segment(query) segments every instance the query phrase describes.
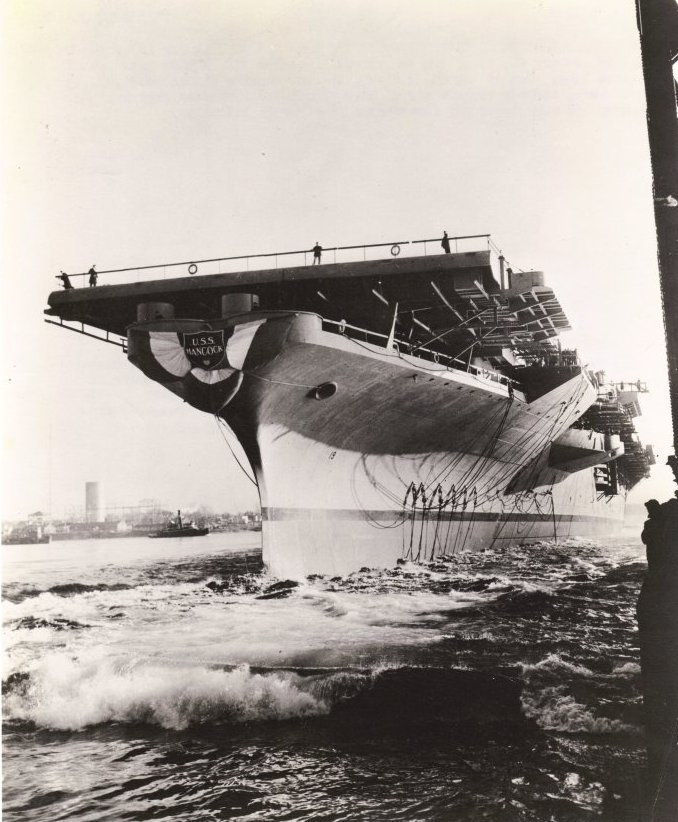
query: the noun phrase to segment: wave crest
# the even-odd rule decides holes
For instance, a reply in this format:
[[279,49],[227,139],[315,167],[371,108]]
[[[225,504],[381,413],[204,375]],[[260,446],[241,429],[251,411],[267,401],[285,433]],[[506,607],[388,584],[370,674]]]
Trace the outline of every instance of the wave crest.
[[181,730],[194,724],[279,720],[325,714],[330,710],[324,700],[304,690],[302,678],[293,673],[284,671],[267,674],[252,673],[246,664],[231,670],[214,670],[203,667],[170,668],[149,664],[115,664],[109,660],[87,662],[55,655],[45,659],[31,672],[29,680],[21,682],[21,687],[7,689],[4,702],[6,719],[32,722],[37,726],[59,730],[79,730],[88,726],[110,722],[155,724],[168,729]]
[[574,675],[586,678],[595,676],[594,671],[587,667],[577,663],[568,661],[556,653],[551,653],[539,662],[532,664],[522,664],[524,674],[531,678],[535,678],[535,675],[547,675],[554,674],[562,676],[564,674]]

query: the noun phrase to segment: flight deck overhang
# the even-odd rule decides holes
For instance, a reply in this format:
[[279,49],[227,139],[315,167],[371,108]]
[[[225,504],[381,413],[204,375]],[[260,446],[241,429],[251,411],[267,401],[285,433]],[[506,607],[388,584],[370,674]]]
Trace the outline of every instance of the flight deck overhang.
[[391,316],[396,302],[403,307],[410,304],[415,311],[422,302],[422,284],[427,291],[424,302],[440,302],[428,283],[435,280],[452,301],[487,299],[501,291],[493,270],[494,263],[488,250],[461,253],[342,263],[334,263],[174,278],[54,291],[49,296],[46,314],[68,321],[82,322],[97,328],[123,335],[128,325],[137,320],[137,305],[148,302],[172,303],[176,317],[220,317],[222,295],[233,293],[257,293],[263,307],[273,309],[288,308],[334,314],[358,323],[362,317],[367,325],[380,310]]
[[318,314],[328,321],[347,326],[393,340],[410,353],[425,349],[456,359],[509,362],[516,357],[529,362],[550,357],[555,351],[552,340],[570,325],[552,289],[545,285],[542,272],[514,272],[509,288],[502,289],[497,278],[496,257],[487,250],[297,266],[162,278],[163,266],[101,274],[157,277],[143,281],[60,290],[49,295],[47,315],[59,319],[57,323],[88,334],[84,327],[101,331],[124,337],[132,322],[162,318],[213,322],[233,313],[233,305],[248,299],[262,311],[291,311]]

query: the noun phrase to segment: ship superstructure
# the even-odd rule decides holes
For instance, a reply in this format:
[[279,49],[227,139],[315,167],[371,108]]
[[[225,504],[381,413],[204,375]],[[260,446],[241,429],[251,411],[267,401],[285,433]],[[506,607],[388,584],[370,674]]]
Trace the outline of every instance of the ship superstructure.
[[[198,409],[216,416],[230,427],[246,452],[258,484],[262,508],[264,560],[277,575],[343,574],[360,567],[393,565],[398,559],[425,559],[462,550],[535,539],[608,532],[622,523],[626,491],[648,472],[653,455],[639,444],[633,425],[641,383],[615,386],[582,367],[576,351],[562,348],[557,335],[570,327],[564,311],[540,271],[511,271],[486,235],[453,238],[452,253],[429,253],[431,241],[330,249],[331,262],[312,265],[309,252],[288,265],[248,270],[241,266],[266,265],[266,256],[184,263],[186,275],[164,280],[168,266],[135,269],[136,283],[52,292],[47,313],[64,326],[122,345],[134,366]],[[335,263],[337,252],[354,258]]]

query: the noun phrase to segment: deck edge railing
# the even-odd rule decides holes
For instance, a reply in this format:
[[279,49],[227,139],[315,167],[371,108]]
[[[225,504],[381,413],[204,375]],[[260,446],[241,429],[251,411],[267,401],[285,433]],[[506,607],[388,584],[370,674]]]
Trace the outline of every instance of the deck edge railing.
[[[390,353],[384,346],[384,352],[400,356],[405,355],[410,356],[414,359],[420,358],[434,363],[443,365],[441,372],[450,370],[469,373],[477,377],[503,385],[507,387],[516,381],[498,372],[490,370],[425,347],[416,347],[416,354],[410,354],[408,350],[414,348],[409,342],[395,338],[394,343],[394,350]],[[356,338],[347,331],[364,336],[364,341],[369,344],[369,337],[388,341],[389,337],[385,334],[354,326],[344,321],[337,321],[321,318],[323,326],[335,326],[337,330],[325,329],[335,333],[343,335],[350,339]],[[451,363],[456,363],[461,367],[454,367]],[[446,366],[445,362],[451,364]]]
[[[185,268],[188,274],[192,276],[198,273],[198,267],[202,265],[217,264],[220,270],[222,264],[244,261],[248,271],[250,261],[268,259],[273,260],[277,269],[279,258],[301,257],[303,255],[304,262],[292,267],[302,267],[309,264],[309,258],[313,261],[313,249],[301,249],[290,251],[281,251],[189,260],[112,269],[102,269],[96,272],[97,277],[135,272],[156,271],[166,277],[168,269]],[[416,240],[406,240],[338,246],[322,247],[322,255],[332,254],[335,263],[337,252],[363,250],[363,259],[367,260],[367,251],[371,249],[390,248],[390,256],[398,257],[403,246],[424,244],[424,252],[426,256],[428,243],[441,242],[441,237],[432,239]],[[459,242],[471,240],[484,240],[488,251],[491,245],[491,235],[487,234],[449,236],[450,243],[454,243],[456,254]],[[86,272],[79,272],[67,275],[70,279],[89,278],[91,270]],[[227,273],[219,270],[215,273]],[[57,274],[57,279],[62,278]]]

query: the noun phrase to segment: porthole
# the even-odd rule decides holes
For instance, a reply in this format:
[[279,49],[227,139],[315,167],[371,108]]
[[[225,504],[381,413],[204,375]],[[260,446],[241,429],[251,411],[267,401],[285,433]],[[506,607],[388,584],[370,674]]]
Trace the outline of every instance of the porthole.
[[324,400],[333,396],[337,391],[337,384],[334,382],[325,382],[316,387],[313,393],[314,398],[318,400]]

